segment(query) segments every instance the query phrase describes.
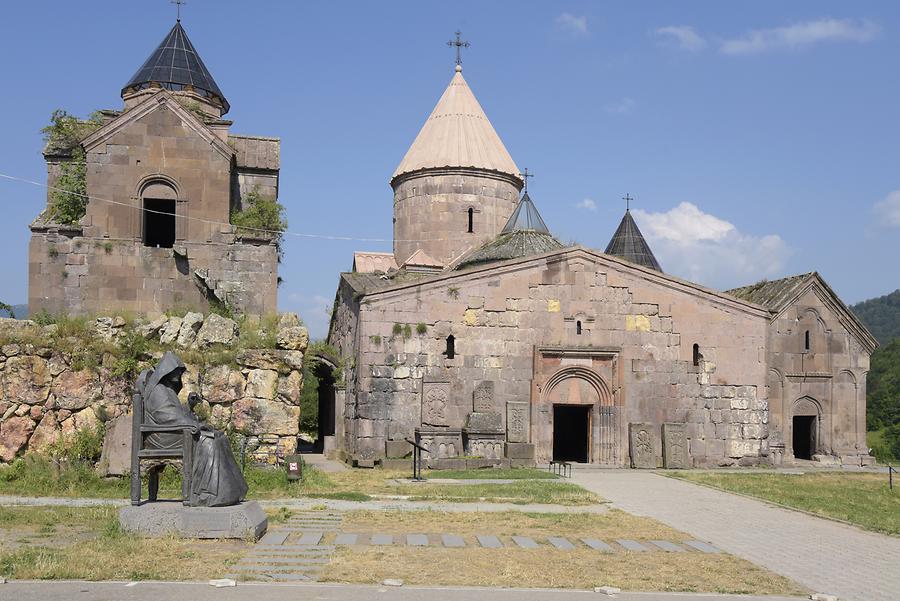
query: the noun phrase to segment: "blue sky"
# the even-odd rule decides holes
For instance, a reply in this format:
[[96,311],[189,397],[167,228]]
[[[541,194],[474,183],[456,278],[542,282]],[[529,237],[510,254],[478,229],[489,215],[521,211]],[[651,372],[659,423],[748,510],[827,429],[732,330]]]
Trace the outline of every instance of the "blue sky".
[[[604,249],[623,214],[623,194],[631,193],[635,216],[665,270],[720,289],[817,269],[848,304],[886,293],[900,287],[900,134],[900,78],[900,4],[866,2],[492,2],[244,2],[191,0],[183,10],[183,25],[232,106],[233,132],[279,136],[282,140],[281,194],[292,232],[389,239],[392,233],[390,176],[453,74],[453,53],[445,44],[458,27],[472,46],[464,52],[464,75],[519,166],[537,173],[529,188],[546,222],[561,240]],[[1,174],[44,181],[40,131],[56,107],[83,116],[98,108],[119,108],[119,90],[174,24],[174,7],[163,0],[112,3],[32,1],[5,5],[0,50],[3,61]],[[280,309],[300,311],[315,336],[322,336],[340,271],[350,269],[353,250],[390,250],[390,244],[287,237]],[[0,265],[0,301],[26,302],[28,224],[44,205],[43,189],[0,179],[2,261]]]

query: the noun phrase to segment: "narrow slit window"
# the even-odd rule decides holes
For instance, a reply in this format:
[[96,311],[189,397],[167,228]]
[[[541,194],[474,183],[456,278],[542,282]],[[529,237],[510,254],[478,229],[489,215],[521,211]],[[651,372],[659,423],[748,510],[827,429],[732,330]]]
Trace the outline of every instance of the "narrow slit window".
[[474,213],[474,208],[469,208],[467,212],[467,233],[474,233],[474,225],[473,221]]
[[455,339],[453,335],[449,335],[446,340],[446,349],[444,353],[448,359],[453,359],[455,355]]
[[576,334],[581,336],[582,332],[582,323],[579,319],[577,322],[576,320]]
[[811,348],[810,337],[810,331],[806,329],[805,333],[805,337],[804,344],[805,351],[809,352]]
[[693,365],[695,366],[699,366],[701,354],[700,353],[699,345],[695,343],[693,346]]

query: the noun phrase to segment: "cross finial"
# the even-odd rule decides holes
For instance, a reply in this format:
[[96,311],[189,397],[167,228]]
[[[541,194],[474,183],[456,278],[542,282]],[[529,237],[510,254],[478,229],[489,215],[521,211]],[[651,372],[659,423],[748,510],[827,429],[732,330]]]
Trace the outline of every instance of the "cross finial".
[[523,172],[519,174],[523,179],[524,184],[523,188],[523,192],[527,193],[528,183],[528,178],[534,177],[534,173],[529,173],[527,166],[523,171]]
[[626,211],[630,211],[630,201],[634,200],[627,192],[626,194],[623,198],[626,202]]
[[180,22],[180,12],[181,6],[187,3],[186,0],[170,0],[170,3],[175,4],[177,7],[177,21]]
[[468,48],[471,44],[467,41],[461,41],[461,31],[457,30],[455,33],[457,39],[448,41],[447,44],[450,48],[455,47],[456,51],[456,70],[461,72],[461,48]]

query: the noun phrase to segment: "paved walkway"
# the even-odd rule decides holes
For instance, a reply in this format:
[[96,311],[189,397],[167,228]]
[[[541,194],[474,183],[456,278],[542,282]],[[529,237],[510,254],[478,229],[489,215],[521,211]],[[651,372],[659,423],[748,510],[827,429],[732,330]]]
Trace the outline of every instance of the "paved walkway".
[[610,500],[614,506],[634,514],[649,516],[731,553],[792,579],[815,591],[839,596],[842,601],[897,601],[900,597],[900,539],[868,532],[849,526],[781,508],[758,501],[651,473],[636,471],[595,471],[575,470],[572,481]]
[[187,583],[143,582],[136,584],[120,582],[71,582],[16,582],[0,585],[0,598],[21,601],[70,601],[74,599],[88,601],[204,601],[295,601],[299,599],[315,599],[321,601],[419,601],[469,601],[476,599],[487,601],[598,601],[606,599],[621,601],[800,601],[800,597],[769,597],[679,593],[622,593],[612,597],[592,592],[539,589],[496,589],[453,587],[422,587],[404,586],[400,588],[356,585],[304,584],[250,584],[240,583],[234,588],[214,588],[204,583]]

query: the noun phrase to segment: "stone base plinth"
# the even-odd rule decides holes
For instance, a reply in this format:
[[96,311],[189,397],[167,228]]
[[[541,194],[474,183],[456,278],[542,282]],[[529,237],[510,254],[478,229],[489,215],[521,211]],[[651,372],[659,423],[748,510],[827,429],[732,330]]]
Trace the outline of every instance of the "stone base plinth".
[[181,502],[169,501],[159,502],[146,502],[138,506],[126,506],[121,509],[119,515],[120,526],[124,531],[154,537],[173,534],[180,537],[205,539],[220,538],[257,539],[267,531],[267,516],[257,502],[251,501],[228,507],[186,507]]

